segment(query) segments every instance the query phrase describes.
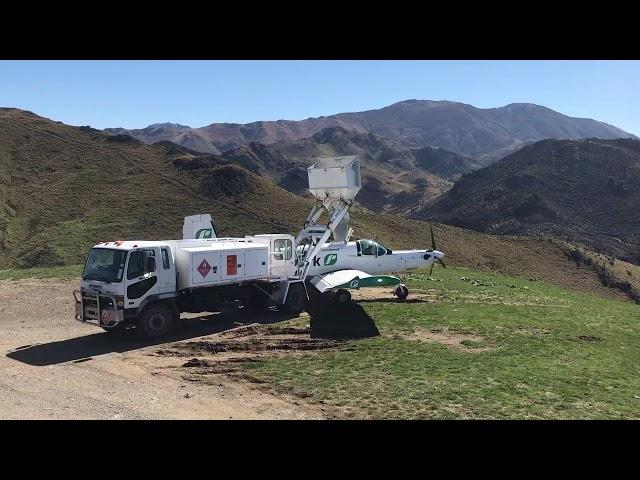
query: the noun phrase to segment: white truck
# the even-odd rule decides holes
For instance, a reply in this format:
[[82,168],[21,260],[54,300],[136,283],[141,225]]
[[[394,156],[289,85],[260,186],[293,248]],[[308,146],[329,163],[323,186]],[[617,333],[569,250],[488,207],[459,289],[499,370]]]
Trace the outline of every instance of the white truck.
[[[269,303],[294,314],[304,310],[308,297],[305,282],[313,258],[318,254],[332,233],[336,241],[344,241],[347,234],[348,211],[361,186],[360,166],[356,157],[335,157],[320,160],[308,169],[310,190],[319,201],[296,237],[285,234],[269,234],[249,236],[242,238],[217,238],[209,215],[197,215],[185,218],[182,240],[150,241],[115,241],[99,243],[91,248],[82,276],[81,288],[74,291],[76,320],[93,324],[110,332],[133,327],[139,335],[146,338],[156,338],[166,335],[177,325],[181,312],[209,312],[224,300],[240,300],[250,307],[264,308]],[[324,210],[328,215],[327,223],[317,223]]]
[[90,251],[83,274],[81,289],[74,292],[76,300],[76,319],[97,325],[108,331],[135,326],[137,332],[144,337],[159,337],[165,335],[176,326],[180,312],[196,312],[210,311],[224,300],[239,299],[251,306],[264,307],[269,301],[292,313],[300,313],[304,308],[306,296],[303,281],[292,277],[296,269],[293,251],[293,236],[273,234],[233,238],[194,239],[159,241],[125,241],[105,242],[94,246]]

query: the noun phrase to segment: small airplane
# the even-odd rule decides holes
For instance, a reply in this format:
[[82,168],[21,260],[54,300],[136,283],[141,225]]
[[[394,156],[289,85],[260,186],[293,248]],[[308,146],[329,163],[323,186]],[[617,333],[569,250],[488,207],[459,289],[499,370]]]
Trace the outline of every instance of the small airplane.
[[308,274],[309,281],[322,293],[329,291],[334,292],[336,300],[340,303],[348,303],[351,299],[351,295],[347,290],[370,287],[389,286],[395,286],[394,295],[400,300],[405,300],[409,293],[408,288],[402,283],[400,278],[390,275],[391,273],[412,270],[431,265],[430,276],[436,262],[447,268],[442,258],[445,254],[437,249],[432,226],[431,235],[432,244],[430,249],[418,250],[392,250],[375,241],[368,239],[362,239],[357,241],[325,243],[318,254],[314,256]]

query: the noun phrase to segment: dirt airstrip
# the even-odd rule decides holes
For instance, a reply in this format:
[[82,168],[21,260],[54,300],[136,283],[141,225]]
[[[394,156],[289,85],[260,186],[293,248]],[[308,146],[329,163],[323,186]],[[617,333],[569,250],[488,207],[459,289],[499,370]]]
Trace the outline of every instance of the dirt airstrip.
[[258,317],[238,310],[193,317],[184,321],[184,327],[167,341],[153,345],[143,343],[132,334],[115,335],[104,332],[99,328],[74,322],[72,292],[78,282],[71,280],[48,279],[30,279],[0,282],[0,419],[320,419],[341,416],[341,412],[318,406],[304,404],[301,400],[276,394],[233,374],[234,362],[251,360],[262,355],[290,354],[311,349],[332,348],[336,341],[311,339],[305,328],[276,328],[282,316],[275,312],[267,312]]

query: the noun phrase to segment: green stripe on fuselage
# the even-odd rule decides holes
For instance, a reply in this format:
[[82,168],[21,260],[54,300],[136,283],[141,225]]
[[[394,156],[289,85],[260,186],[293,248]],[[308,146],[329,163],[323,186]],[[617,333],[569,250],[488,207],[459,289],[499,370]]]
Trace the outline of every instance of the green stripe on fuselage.
[[378,276],[372,276],[364,278],[356,277],[350,281],[345,283],[341,285],[336,286],[335,288],[340,288],[355,289],[371,287],[390,286],[397,285],[402,281],[398,278],[393,276],[383,275]]

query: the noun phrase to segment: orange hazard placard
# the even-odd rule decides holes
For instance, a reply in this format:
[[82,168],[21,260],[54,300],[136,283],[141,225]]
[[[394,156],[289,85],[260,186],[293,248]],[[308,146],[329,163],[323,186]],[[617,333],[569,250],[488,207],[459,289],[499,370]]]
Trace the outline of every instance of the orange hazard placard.
[[227,274],[228,276],[237,275],[237,255],[228,255],[227,258]]

